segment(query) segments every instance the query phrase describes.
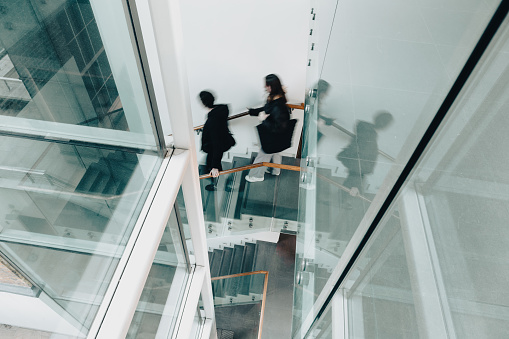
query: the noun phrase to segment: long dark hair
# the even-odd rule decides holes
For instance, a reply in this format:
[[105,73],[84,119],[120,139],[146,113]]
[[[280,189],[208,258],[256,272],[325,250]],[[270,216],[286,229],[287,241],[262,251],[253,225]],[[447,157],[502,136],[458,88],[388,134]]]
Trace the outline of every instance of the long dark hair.
[[282,97],[285,103],[287,102],[284,90],[283,90],[281,82],[279,78],[274,74],[270,74],[265,77],[265,84],[271,89],[268,97],[268,101],[270,101],[274,100],[274,97],[278,96],[278,95]]

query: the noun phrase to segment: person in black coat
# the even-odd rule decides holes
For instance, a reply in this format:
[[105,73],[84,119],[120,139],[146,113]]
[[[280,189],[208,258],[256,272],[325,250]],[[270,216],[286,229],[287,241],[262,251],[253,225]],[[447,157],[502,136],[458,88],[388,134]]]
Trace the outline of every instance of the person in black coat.
[[[203,128],[202,137],[202,150],[207,154],[205,171],[210,174],[213,178],[217,178],[222,170],[221,160],[224,152],[230,149],[235,143],[235,141],[229,130],[227,120],[229,113],[228,106],[223,104],[217,105],[214,104],[215,97],[209,91],[202,91],[199,95],[201,101],[204,106],[210,110]],[[216,180],[213,179],[213,183],[204,187],[210,191],[216,189]]]
[[[249,114],[253,116],[258,116],[263,120],[261,124],[257,126],[261,145],[260,150],[253,163],[268,162],[272,161],[279,164],[281,163],[282,157],[280,153],[291,146],[292,135],[296,120],[290,120],[290,111],[286,104],[287,102],[285,94],[280,80],[275,74],[270,74],[265,77],[265,88],[268,93],[268,97],[265,106],[255,109],[249,109]],[[252,169],[246,177],[247,181],[252,182],[263,181],[266,167],[260,167]],[[280,169],[272,168],[272,175],[280,175]]]

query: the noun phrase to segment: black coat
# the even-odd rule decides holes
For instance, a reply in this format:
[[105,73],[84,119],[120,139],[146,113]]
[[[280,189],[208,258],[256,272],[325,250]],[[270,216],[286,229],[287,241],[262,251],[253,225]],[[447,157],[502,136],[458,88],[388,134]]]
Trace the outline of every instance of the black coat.
[[283,98],[279,98],[272,101],[267,102],[265,106],[255,109],[249,109],[249,115],[256,116],[262,111],[268,114],[267,118],[259,125],[257,127],[260,139],[262,149],[265,153],[270,154],[280,152],[290,147],[296,120],[290,120],[290,111]]
[[212,168],[221,168],[221,160],[223,153],[231,148],[236,143],[229,130],[227,120],[229,114],[228,105],[215,105],[213,109],[209,112],[203,128],[202,139],[202,150],[211,156],[211,164]]

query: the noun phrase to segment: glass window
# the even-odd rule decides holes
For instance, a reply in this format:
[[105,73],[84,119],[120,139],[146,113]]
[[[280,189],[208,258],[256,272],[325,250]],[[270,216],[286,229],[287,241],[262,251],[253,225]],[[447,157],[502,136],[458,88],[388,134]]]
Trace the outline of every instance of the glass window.
[[189,273],[187,263],[186,253],[181,228],[185,227],[177,217],[178,209],[174,208],[168,221],[147,279],[128,333],[127,338],[146,338],[167,337],[172,333],[178,312],[182,304],[182,299]]
[[[30,128],[26,133],[45,134],[54,137],[61,137],[63,133],[100,140],[113,140],[120,144],[133,142],[151,149],[157,146],[152,113],[145,95],[146,91],[143,80],[139,74],[139,68],[128,27],[129,23],[124,14],[123,1],[75,0],[64,0],[39,2],[19,0],[2,3],[2,16],[3,28],[0,33],[0,120],[5,127],[13,128]],[[103,129],[116,130],[118,133],[109,133]]]
[[[368,225],[395,182],[449,91],[500,2],[471,1],[467,9],[455,1],[417,3],[396,1],[360,1],[339,0],[315,4],[316,19],[314,23],[317,35],[309,36],[319,53],[309,53],[318,69],[308,71],[311,77],[317,72],[311,87],[316,92],[307,99],[308,113],[305,121],[302,182],[299,194],[299,220],[301,227],[298,235],[297,262],[306,261],[316,270],[308,272],[310,283],[296,289],[294,329],[299,329],[302,321],[312,312],[314,304],[330,274],[339,261],[345,249],[360,225]],[[323,12],[335,7],[337,12],[331,21]]]
[[[509,26],[506,18],[505,22],[452,108],[422,160],[417,165],[363,251],[343,284],[347,304],[348,338],[372,337],[389,338],[503,338],[509,330],[508,323],[509,296],[507,288],[509,254],[507,221],[509,217],[507,186],[509,179],[507,168],[509,159],[503,150],[509,147],[507,108],[509,104]],[[324,316],[322,323],[328,322]]]

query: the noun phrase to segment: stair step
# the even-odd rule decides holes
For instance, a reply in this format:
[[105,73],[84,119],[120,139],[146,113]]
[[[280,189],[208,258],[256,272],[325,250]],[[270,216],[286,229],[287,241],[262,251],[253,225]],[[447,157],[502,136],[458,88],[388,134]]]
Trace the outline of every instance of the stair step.
[[234,249],[230,247],[224,247],[222,261],[219,276],[225,276],[229,274],[230,269],[233,256],[233,251]]
[[[233,248],[225,247],[222,252],[221,261],[221,265],[218,276],[224,276],[228,275],[230,268],[233,255]],[[222,279],[214,282],[215,288],[215,296],[220,297],[225,297],[225,286],[227,279]]]
[[117,184],[113,177],[110,176],[107,183],[102,192],[103,194],[108,195],[115,195],[117,191]]
[[208,254],[209,262],[209,266],[210,268],[212,264],[213,254],[214,254],[213,251],[209,251]]
[[97,176],[97,177],[92,186],[91,186],[89,191],[91,192],[98,193],[102,193],[107,184],[111,177],[108,175],[102,172],[101,173],[101,174]]
[[223,253],[221,250],[215,249],[213,251],[213,255],[212,262],[210,266],[211,273],[211,277],[215,277],[219,276],[219,272],[221,267],[221,262]]
[[[263,241],[257,241],[256,247],[256,251],[254,259],[253,271],[268,270],[271,261],[276,248],[276,244]],[[263,293],[263,288],[265,275],[259,274],[251,276],[250,293],[261,294]]]
[[[245,249],[243,258],[242,269],[242,273],[248,272],[252,272],[253,268],[256,244],[252,243],[245,243]],[[250,284],[251,278],[250,276],[245,276],[240,279],[240,284],[238,294],[249,295]]]
[[[245,247],[240,245],[234,245],[232,258],[230,268],[229,274],[231,275],[241,273],[242,269],[242,263]],[[236,297],[237,296],[240,284],[240,278],[233,278],[231,279],[227,279],[225,287],[225,295]]]
[[75,191],[80,192],[89,192],[92,186],[99,175],[101,175],[101,172],[97,169],[92,166],[90,166],[86,171],[75,190]]

